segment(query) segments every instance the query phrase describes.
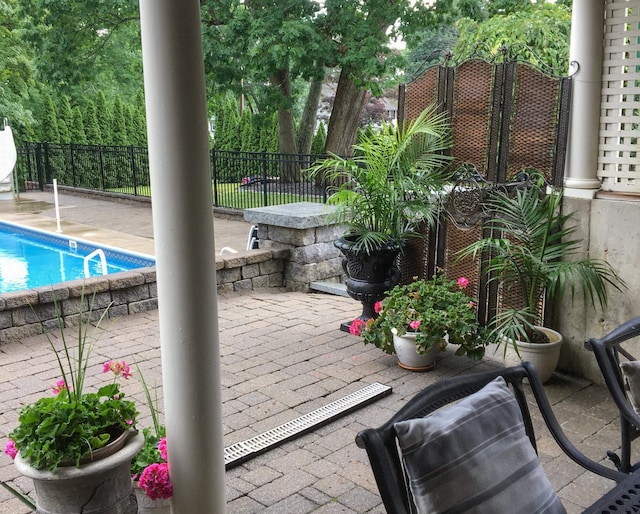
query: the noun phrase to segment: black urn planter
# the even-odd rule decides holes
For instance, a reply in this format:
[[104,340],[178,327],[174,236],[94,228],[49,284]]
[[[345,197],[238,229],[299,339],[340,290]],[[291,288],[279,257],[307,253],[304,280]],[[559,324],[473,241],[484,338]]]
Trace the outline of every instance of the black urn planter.
[[[350,297],[362,303],[363,309],[362,313],[358,318],[364,321],[378,316],[374,309],[375,303],[383,299],[385,293],[399,283],[402,274],[395,263],[401,249],[400,245],[389,243],[368,253],[363,250],[358,252],[354,251],[355,242],[347,237],[335,241],[333,245],[343,253],[342,267],[347,277],[345,284]],[[341,324],[341,330],[348,331],[351,321]]]

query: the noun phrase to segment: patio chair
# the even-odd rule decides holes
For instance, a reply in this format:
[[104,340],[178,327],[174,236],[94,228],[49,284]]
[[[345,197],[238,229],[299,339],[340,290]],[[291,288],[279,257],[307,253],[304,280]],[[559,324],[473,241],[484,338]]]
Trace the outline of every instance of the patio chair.
[[640,435],[640,363],[627,349],[623,348],[622,343],[629,342],[640,335],[640,316],[629,320],[601,338],[592,338],[585,342],[585,348],[593,352],[604,379],[606,385],[620,413],[620,424],[621,438],[620,455],[613,451],[607,451],[608,456],[620,471],[627,473],[640,469],[640,462],[631,463],[631,442]]
[[[356,437],[357,446],[366,450],[380,494],[387,512],[391,514],[454,512],[492,513],[501,512],[566,512],[548,480],[538,459],[534,432],[522,379],[528,378],[535,401],[550,432],[565,454],[585,469],[619,483],[587,512],[607,512],[610,505],[617,512],[624,512],[624,505],[640,506],[640,476],[628,475],[593,461],[583,454],[567,439],[553,413],[542,384],[532,364],[526,362],[519,366],[491,372],[459,376],[443,380],[428,387],[414,397],[388,421],[378,428],[362,430]],[[635,483],[638,493],[628,494]]]

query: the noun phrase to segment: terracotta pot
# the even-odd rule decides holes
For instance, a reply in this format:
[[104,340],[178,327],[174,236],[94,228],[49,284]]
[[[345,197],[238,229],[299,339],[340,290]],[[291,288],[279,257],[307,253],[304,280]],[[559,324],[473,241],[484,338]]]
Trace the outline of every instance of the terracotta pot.
[[137,514],[137,503],[132,488],[130,473],[131,461],[143,446],[144,439],[141,433],[129,435],[121,449],[111,455],[80,466],[67,466],[59,467],[54,471],[38,470],[32,467],[17,454],[14,464],[20,473],[32,479],[35,487],[37,514],[68,514],[72,513],[109,514]]
[[432,346],[426,353],[422,354],[418,353],[415,341],[416,333],[407,332],[405,335],[401,336],[396,335],[396,330],[392,328],[394,347],[398,360],[398,365],[405,369],[413,371],[424,371],[432,369],[435,365],[436,357],[440,350],[437,345]]

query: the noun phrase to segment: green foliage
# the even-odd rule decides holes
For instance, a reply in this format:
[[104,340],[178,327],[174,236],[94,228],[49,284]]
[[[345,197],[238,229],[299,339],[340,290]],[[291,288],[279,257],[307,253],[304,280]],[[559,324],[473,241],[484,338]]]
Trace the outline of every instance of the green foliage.
[[8,119],[17,142],[25,140],[25,128],[34,123],[33,108],[28,101],[29,89],[33,86],[34,76],[33,56],[28,44],[21,37],[20,25],[22,20],[17,10],[17,2],[13,0],[0,0],[0,68],[0,116]]
[[503,336],[513,341],[521,340],[530,342],[535,325],[542,325],[543,320],[539,308],[544,297],[549,301],[560,297],[568,287],[572,298],[579,289],[595,308],[596,302],[604,307],[607,303],[609,286],[621,291],[626,286],[608,262],[596,259],[569,260],[578,252],[580,240],[575,238],[577,227],[567,225],[573,214],[560,214],[562,192],[555,190],[548,194],[541,194],[537,187],[527,187],[512,194],[497,192],[489,198],[487,208],[496,216],[485,223],[485,227],[496,230],[500,237],[482,239],[468,246],[459,253],[460,258],[490,256],[486,270],[489,281],[497,284],[507,299],[509,291],[515,291],[522,305],[506,305],[490,324],[495,336]]
[[252,116],[249,110],[245,110],[240,118],[239,129],[239,133],[241,144],[241,151],[248,152],[254,151],[257,149],[253,146],[254,142],[253,135]]
[[58,118],[60,138],[60,142],[65,143],[76,142],[71,136],[73,128],[74,119],[70,101],[67,95],[63,95],[58,106]]
[[101,137],[102,144],[112,144],[113,132],[112,120],[110,107],[107,102],[106,97],[103,91],[99,91],[97,97],[95,107],[95,114]]
[[311,148],[311,154],[320,155],[324,153],[325,146],[326,140],[326,129],[324,123],[319,123],[318,127],[314,135]]
[[444,350],[446,346],[445,336],[449,343],[460,345],[455,355],[465,355],[474,360],[480,360],[484,355],[485,347],[490,341],[485,330],[478,323],[475,308],[475,303],[463,290],[469,282],[462,276],[457,282],[449,279],[441,273],[428,280],[417,280],[407,285],[398,285],[386,293],[385,297],[377,307],[379,317],[369,320],[360,328],[365,344],[372,344],[389,354],[394,353],[393,332],[400,336],[410,332],[416,332],[416,345],[418,353],[424,354],[435,345]]
[[147,427],[143,429],[144,442],[143,446],[132,462],[131,465],[131,476],[137,478],[144,469],[151,464],[155,463],[164,462],[158,449],[158,444],[161,438],[166,436],[164,427],[160,427],[159,431],[156,432]]
[[[568,63],[571,19],[571,9],[563,5],[550,3],[531,4],[529,9],[519,9],[509,13],[496,15],[483,22],[478,22],[467,18],[459,20],[457,27],[460,34],[454,53],[458,59],[474,53],[476,46],[484,47],[494,54],[498,54],[503,42],[508,48],[512,48],[518,53],[510,55],[537,64],[542,63],[554,69],[557,74],[566,74],[570,68]],[[539,61],[533,56],[532,52],[538,57]]]
[[54,143],[60,142],[60,137],[57,120],[57,113],[55,105],[49,95],[46,95],[45,99],[44,108],[42,115],[42,119],[41,136],[43,141]]
[[80,144],[87,144],[87,140],[85,132],[84,123],[82,115],[82,112],[79,107],[76,106],[73,110],[73,119],[71,127],[70,136],[73,143]]
[[85,455],[106,445],[114,436],[110,432],[116,427],[122,430],[130,428],[125,421],[135,419],[136,411],[134,403],[123,399],[124,395],[120,390],[118,384],[110,384],[99,389],[97,393],[87,393],[77,396],[62,390],[56,397],[42,398],[34,403],[23,408],[19,417],[19,426],[10,433],[9,437],[14,440],[22,457],[28,460],[31,466],[37,469],[55,470],[65,459],[77,466]]
[[111,139],[111,144],[123,146],[130,143],[128,136],[125,114],[122,102],[120,96],[116,95],[112,106],[111,117],[112,122]]
[[422,223],[433,223],[437,214],[437,192],[442,190],[450,175],[448,168],[449,158],[441,153],[451,146],[449,123],[444,114],[437,114],[433,105],[421,113],[414,121],[403,127],[396,129],[393,125],[385,123],[379,131],[363,136],[358,144],[354,145],[355,155],[349,159],[333,155],[309,168],[313,177],[325,177],[330,184],[337,184],[327,202],[336,206],[332,217],[336,222],[348,224],[347,236],[354,236],[356,243],[354,250],[368,252],[377,247],[390,243],[400,245],[408,237],[417,236],[416,227]]
[[100,128],[96,114],[96,107],[93,101],[89,100],[86,104],[84,115],[84,124],[87,143],[93,145],[99,145],[103,142]]

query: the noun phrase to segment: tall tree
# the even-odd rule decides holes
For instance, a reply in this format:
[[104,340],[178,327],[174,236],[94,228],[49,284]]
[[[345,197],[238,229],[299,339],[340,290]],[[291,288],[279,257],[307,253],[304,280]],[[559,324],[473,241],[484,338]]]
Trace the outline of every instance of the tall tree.
[[33,79],[34,71],[32,55],[28,46],[21,38],[20,29],[21,20],[17,9],[16,0],[0,0],[0,123],[5,116],[15,132],[16,142],[24,139],[26,135],[26,127],[34,123],[33,113],[27,100],[29,88],[33,86]]
[[88,100],[84,113],[84,123],[87,143],[93,145],[98,145],[102,144],[102,136],[96,115],[96,108],[95,104],[92,100]]
[[460,37],[454,51],[458,55],[466,55],[474,52],[477,45],[482,44],[497,54],[503,43],[514,50],[516,57],[528,60],[535,64],[543,64],[551,68],[558,74],[566,74],[569,69],[569,50],[571,19],[571,9],[565,5],[554,3],[537,3],[528,5],[526,9],[516,10],[507,14],[498,14],[482,22],[462,18],[458,24]]
[[78,106],[73,108],[73,122],[70,128],[70,132],[71,138],[73,143],[80,144],[87,144],[87,140],[85,132],[84,123],[82,112]]
[[141,70],[141,48],[139,36],[138,7],[136,0],[84,0],[80,2],[75,0],[15,0],[22,23],[22,36],[31,44],[39,79],[57,90],[67,92],[75,101],[79,101],[85,93],[92,90],[94,84],[99,84],[103,91],[121,91],[127,85],[129,89],[126,94],[133,96],[142,83]]
[[360,115],[365,99],[367,90],[379,93],[379,79],[392,72],[402,61],[401,56],[393,52],[389,43],[401,34],[406,36],[412,34],[423,22],[429,9],[423,2],[411,2],[407,0],[327,0],[325,4],[326,14],[321,22],[330,35],[333,46],[332,56],[335,60],[335,65],[341,69],[327,132],[326,150],[341,155],[349,155],[357,134]]

